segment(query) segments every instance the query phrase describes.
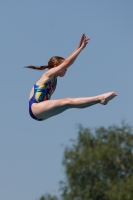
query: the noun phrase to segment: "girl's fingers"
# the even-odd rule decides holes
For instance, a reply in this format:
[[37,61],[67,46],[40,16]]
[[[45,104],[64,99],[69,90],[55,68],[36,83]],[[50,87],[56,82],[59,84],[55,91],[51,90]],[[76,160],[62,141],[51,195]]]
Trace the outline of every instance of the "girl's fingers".
[[79,45],[80,47],[85,37],[85,34],[83,33],[80,39]]
[[88,37],[84,38],[87,40],[90,40],[90,38]]
[[85,36],[84,32],[81,38],[81,43],[82,43],[85,37]]
[[81,44],[84,39],[84,33],[81,38]]
[[83,42],[86,42],[90,40],[90,38],[85,38]]

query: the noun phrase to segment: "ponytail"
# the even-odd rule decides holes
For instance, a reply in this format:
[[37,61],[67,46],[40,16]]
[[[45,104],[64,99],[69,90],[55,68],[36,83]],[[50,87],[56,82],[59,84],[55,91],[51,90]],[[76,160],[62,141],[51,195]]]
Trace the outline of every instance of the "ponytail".
[[31,66],[33,65],[27,66],[24,67],[27,68],[38,70],[43,70],[47,68],[50,69],[54,67],[55,66],[57,66],[61,64],[64,60],[64,58],[62,57],[57,56],[54,56],[48,61],[48,65],[36,66]]
[[29,65],[31,66],[25,66],[25,68],[28,68],[38,70],[43,70],[50,67],[46,66],[48,65],[39,66],[35,66]]

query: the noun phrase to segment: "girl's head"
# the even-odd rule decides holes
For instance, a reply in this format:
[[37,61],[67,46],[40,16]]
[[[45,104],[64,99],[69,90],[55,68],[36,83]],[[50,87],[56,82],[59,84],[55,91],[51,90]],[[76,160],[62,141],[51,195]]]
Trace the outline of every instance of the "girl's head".
[[50,59],[48,62],[48,65],[36,66],[31,66],[33,65],[27,66],[25,67],[27,68],[39,70],[43,70],[47,68],[50,69],[54,67],[59,66],[64,60],[64,58],[59,56],[54,56],[51,58]]
[[59,66],[63,61],[64,63],[64,58],[58,56],[54,56],[51,58],[50,59],[48,62],[48,68],[50,69],[54,67]]

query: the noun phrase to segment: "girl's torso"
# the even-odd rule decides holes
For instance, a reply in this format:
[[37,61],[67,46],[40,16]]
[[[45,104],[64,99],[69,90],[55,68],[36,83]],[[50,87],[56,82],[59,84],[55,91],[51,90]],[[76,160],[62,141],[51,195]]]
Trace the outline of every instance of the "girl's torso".
[[39,81],[37,81],[37,82],[32,89],[30,93],[30,95],[29,99],[31,99],[33,96],[33,94],[36,101],[37,102],[41,102],[47,100],[48,100],[52,97],[51,96],[55,90],[56,88],[57,82],[57,78],[55,77],[53,78],[49,81],[47,83],[39,84],[38,85]]

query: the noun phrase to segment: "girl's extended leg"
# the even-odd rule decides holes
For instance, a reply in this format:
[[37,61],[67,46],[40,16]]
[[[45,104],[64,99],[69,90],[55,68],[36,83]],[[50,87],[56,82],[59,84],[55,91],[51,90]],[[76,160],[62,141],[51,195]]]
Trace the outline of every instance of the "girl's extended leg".
[[88,97],[74,98],[67,98],[55,100],[50,100],[44,101],[40,103],[35,103],[32,105],[32,109],[33,113],[36,117],[40,119],[44,119],[44,120],[55,115],[59,114],[64,111],[70,108],[84,108],[100,103],[104,105],[106,105],[107,104],[109,100],[113,99],[113,98],[118,95],[114,92],[109,92],[104,94],[92,97]]

